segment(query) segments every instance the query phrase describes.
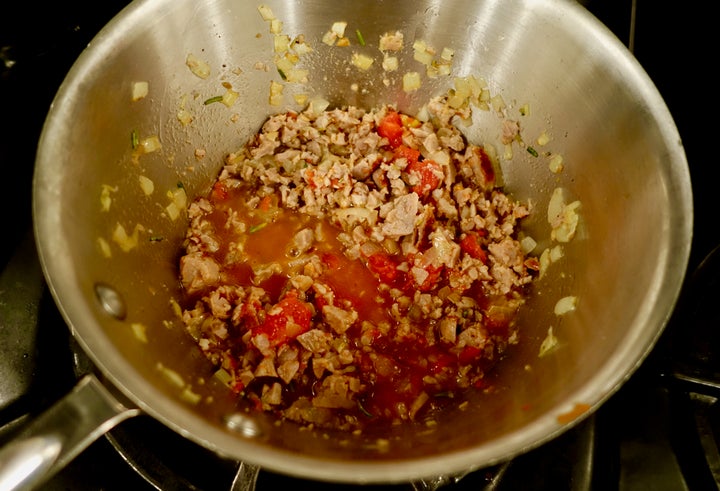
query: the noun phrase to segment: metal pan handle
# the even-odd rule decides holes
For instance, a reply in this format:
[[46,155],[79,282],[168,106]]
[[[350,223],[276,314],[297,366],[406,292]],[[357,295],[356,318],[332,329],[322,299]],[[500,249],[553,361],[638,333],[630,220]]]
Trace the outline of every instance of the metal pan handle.
[[74,389],[26,426],[18,436],[0,450],[0,489],[5,491],[26,490],[33,489],[58,472],[98,438],[126,419],[141,414],[139,409],[126,406],[115,398],[105,386],[93,375],[86,375],[77,384]]

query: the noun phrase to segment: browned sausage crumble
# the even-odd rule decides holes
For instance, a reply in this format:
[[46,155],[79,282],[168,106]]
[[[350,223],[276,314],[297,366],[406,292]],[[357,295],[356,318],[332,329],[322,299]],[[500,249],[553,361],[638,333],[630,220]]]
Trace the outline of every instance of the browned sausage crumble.
[[180,265],[181,277],[187,296],[182,319],[204,354],[218,367],[218,376],[259,410],[272,412],[282,419],[324,428],[360,430],[370,424],[391,424],[433,417],[431,412],[464,390],[487,389],[486,374],[519,339],[515,317],[539,263],[536,258],[526,257],[517,238],[519,221],[529,213],[528,207],[509,198],[497,185],[493,160],[485,147],[469,144],[452,122],[458,111],[448,106],[445,98],[435,98],[428,105],[429,121],[423,122],[387,106],[370,111],[352,107],[321,112],[282,113],[271,117],[240,152],[229,155],[212,191],[189,205],[190,224]]

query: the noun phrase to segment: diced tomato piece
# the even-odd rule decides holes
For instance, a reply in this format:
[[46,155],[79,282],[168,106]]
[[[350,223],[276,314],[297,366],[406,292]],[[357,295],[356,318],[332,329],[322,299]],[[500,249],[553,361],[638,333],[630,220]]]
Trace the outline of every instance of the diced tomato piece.
[[480,348],[473,346],[465,346],[459,354],[458,358],[461,365],[470,364],[480,356],[482,351]]
[[258,208],[262,211],[269,211],[273,204],[273,200],[271,195],[266,195],[261,199],[259,205],[258,203]]
[[217,181],[213,186],[211,193],[211,201],[215,203],[225,201],[228,197],[228,190],[224,183]]
[[378,252],[369,256],[367,260],[368,268],[379,277],[382,282],[389,284],[393,282],[397,278],[398,274],[397,265],[390,256],[382,252]]
[[339,268],[341,264],[340,262],[340,258],[336,255],[332,253],[323,253],[321,256],[322,263],[326,265],[328,269],[332,270]]
[[440,185],[442,172],[440,165],[431,160],[426,159],[426,160],[410,162],[406,168],[406,172],[411,175],[415,175],[419,179],[419,183],[413,186],[412,190],[421,197],[426,196]]
[[285,343],[310,329],[312,314],[312,309],[309,304],[300,300],[297,296],[297,291],[292,290],[270,310],[272,313],[266,315],[263,323],[253,330],[254,334],[266,334],[272,347],[277,346]]
[[486,263],[487,261],[487,254],[480,244],[478,237],[481,235],[472,231],[465,234],[465,236],[461,239],[460,244],[461,250],[472,257]]
[[382,137],[387,138],[391,147],[395,148],[402,144],[402,137],[404,131],[400,114],[394,111],[388,111],[387,113],[380,122],[378,126],[378,134]]
[[492,162],[490,158],[483,148],[479,147],[474,147],[474,151],[478,157],[480,164],[480,168],[483,174],[486,186],[490,186],[494,185],[495,181],[495,171]]
[[394,154],[396,159],[401,158],[405,158],[409,164],[417,164],[420,158],[420,151],[416,149],[411,148],[405,145],[400,145],[395,149]]

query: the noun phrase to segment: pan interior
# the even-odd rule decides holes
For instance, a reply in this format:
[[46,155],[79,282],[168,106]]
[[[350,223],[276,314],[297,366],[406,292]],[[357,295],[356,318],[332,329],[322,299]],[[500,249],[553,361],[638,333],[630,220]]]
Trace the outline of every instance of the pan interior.
[[[186,436],[218,452],[286,473],[325,480],[371,482],[406,480],[486,466],[537,446],[571,426],[606,400],[633,371],[655,343],[676,299],[688,259],[692,219],[690,184],[682,146],[670,114],[649,78],[614,36],[575,2],[519,0],[370,2],[266,1],[291,38],[302,33],[315,51],[302,60],[310,74],[307,84],[283,83],[273,62],[273,34],[254,3],[225,0],[150,0],[132,3],[92,41],[69,73],[49,113],[39,147],[34,188],[34,211],[38,246],[48,283],[71,329],[104,376],[151,415]],[[534,285],[531,300],[521,315],[521,343],[500,367],[495,394],[481,394],[444,416],[437,427],[398,426],[392,434],[353,436],[309,432],[259,416],[250,417],[218,381],[175,315],[172,299],[181,299],[176,267],[187,222],[183,213],[174,221],[168,208],[181,188],[190,200],[208,190],[227,153],[238,150],[272,112],[300,108],[291,95],[323,96],[333,106],[355,105],[369,109],[388,102],[413,115],[432,96],[448,91],[455,75],[485,77],[491,89],[506,102],[508,117],[521,120],[523,137],[529,145],[545,133],[552,138],[537,158],[517,146],[511,159],[500,158],[507,190],[518,199],[531,201],[535,209],[524,230],[539,242],[535,254],[553,246],[545,213],[554,188],[563,187],[569,199],[581,201],[581,221],[576,237],[563,247],[563,254]],[[420,89],[411,92],[402,91],[402,74],[426,69],[413,58],[412,43],[418,39],[439,50],[453,48],[452,76],[423,77]],[[502,158],[501,119],[491,112],[477,112],[473,125],[463,130],[472,142],[495,144]],[[406,35],[398,73],[384,73],[377,41],[381,34],[398,30]],[[346,21],[351,47],[328,46],[320,40],[335,21]],[[126,315],[110,315],[98,300],[98,286],[117,292]],[[564,296],[578,296],[577,310],[563,317],[552,313],[556,302]],[[163,148],[139,156],[131,141],[157,136]],[[240,95],[235,105],[203,104],[206,99],[223,94],[229,84]],[[131,238],[137,230],[138,244],[125,252],[113,238],[120,224]],[[277,108],[268,104],[270,81],[285,85],[284,103]],[[210,76],[200,79],[186,64],[189,54],[208,63]],[[550,328],[559,343],[548,356],[537,356]],[[551,173],[545,152],[563,156],[564,171]],[[365,72],[351,63],[353,52],[376,59]],[[148,96],[133,102],[131,94],[137,82],[148,82]],[[138,182],[141,175],[153,181],[155,191],[147,196]],[[144,330],[148,342],[139,341],[137,330]],[[378,437],[390,442],[389,447],[377,446]],[[353,38],[358,29],[366,45]]]

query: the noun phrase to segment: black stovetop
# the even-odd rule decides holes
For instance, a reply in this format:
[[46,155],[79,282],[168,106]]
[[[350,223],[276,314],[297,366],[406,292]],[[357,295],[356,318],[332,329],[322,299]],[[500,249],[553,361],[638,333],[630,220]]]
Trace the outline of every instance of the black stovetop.
[[[711,15],[700,8],[705,5],[696,0],[669,8],[651,0],[587,0],[582,3],[632,48],[664,97],[680,130],[690,167],[695,205],[695,232],[687,280],[678,307],[656,349],[622,389],[583,424],[546,445],[497,468],[478,471],[447,487],[451,490],[693,490],[720,489],[720,459],[714,433],[720,430],[719,379],[720,361],[715,352],[720,340],[711,327],[720,325],[720,315],[712,309],[713,300],[720,298],[720,253],[704,260],[720,242],[720,230],[714,219],[714,160],[710,121],[714,102],[708,58]],[[0,9],[0,166],[5,176],[0,201],[5,216],[0,251],[0,444],[29,418],[68,391],[76,383],[71,339],[46,290],[36,259],[31,230],[31,182],[35,151],[42,124],[55,92],[76,57],[100,28],[128,2],[120,0],[93,2],[70,0],[43,5],[7,0]],[[205,452],[142,417],[122,424],[114,434],[114,443],[124,449],[121,455],[107,438],[102,437],[41,489],[72,490],[230,489],[234,466],[226,462],[215,463]],[[262,472],[258,482],[258,490],[287,486],[296,489],[357,489],[361,486],[342,486],[302,481]],[[136,453],[137,446],[152,449],[144,455]],[[204,465],[208,472],[187,471]],[[412,489],[409,485],[389,489]]]

